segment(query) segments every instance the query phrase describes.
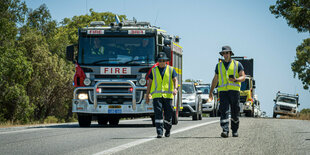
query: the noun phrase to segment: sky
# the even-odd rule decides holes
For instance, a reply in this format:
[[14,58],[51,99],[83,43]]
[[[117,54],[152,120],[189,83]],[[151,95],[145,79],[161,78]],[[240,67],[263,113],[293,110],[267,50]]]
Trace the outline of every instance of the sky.
[[211,83],[214,74],[214,70],[217,62],[220,57],[219,52],[222,46],[229,45],[236,56],[244,56],[254,59],[254,78],[256,81],[256,92],[261,104],[261,110],[266,112],[268,116],[272,116],[274,103],[273,101],[278,91],[288,93],[299,94],[301,104],[299,109],[310,108],[310,90],[304,90],[301,82],[296,75],[296,79],[291,69],[291,63],[295,60],[296,52],[296,47],[302,43],[304,39],[309,38],[309,33],[298,33],[296,29],[289,27],[286,20],[282,18],[276,19],[274,15],[270,13],[269,6],[275,4],[276,0],[200,0],[97,0],[26,0],[26,3],[29,8],[36,9],[42,4],[46,4],[54,20],[60,22],[65,18],[71,18],[74,16],[89,14],[90,7],[96,12],[111,12],[120,15],[125,14],[129,20],[134,17],[139,21],[148,21],[153,25],[158,26],[165,30],[171,35],[177,35],[181,37],[180,44],[183,48],[183,80],[188,79],[198,79],[202,80],[206,83]]

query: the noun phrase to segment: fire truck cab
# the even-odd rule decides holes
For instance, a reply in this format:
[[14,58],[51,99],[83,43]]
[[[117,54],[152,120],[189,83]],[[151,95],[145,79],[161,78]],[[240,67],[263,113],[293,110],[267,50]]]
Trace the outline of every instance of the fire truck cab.
[[[180,37],[175,36],[171,36],[165,31],[158,27],[152,26],[147,22],[137,22],[135,19],[122,22],[118,21],[116,16],[116,21],[107,26],[103,21],[90,22],[90,26],[79,29],[78,33],[79,37],[77,45],[71,45],[67,47],[66,54],[67,60],[72,61],[76,67],[76,72],[74,78],[74,84],[75,88],[73,93],[72,108],[72,112],[77,113],[80,127],[89,127],[92,120],[98,120],[98,124],[105,125],[108,123],[111,125],[118,125],[121,118],[132,118],[150,116],[154,126],[154,114],[152,100],[146,105],[145,98],[148,72],[156,63],[156,58],[159,52],[166,52],[168,57],[170,57],[169,65],[174,67],[178,75],[179,86],[182,87],[182,48],[179,44]],[[179,112],[182,108],[182,88],[180,88],[178,93],[173,99],[174,109],[173,124],[177,124]]]

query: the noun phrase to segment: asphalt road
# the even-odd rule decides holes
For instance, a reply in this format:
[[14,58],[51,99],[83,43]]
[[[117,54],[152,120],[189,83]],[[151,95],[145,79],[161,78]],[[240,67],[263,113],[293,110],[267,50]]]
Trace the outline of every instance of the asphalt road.
[[125,120],[120,122],[120,126],[99,126],[95,121],[90,128],[80,128],[77,123],[63,124],[59,125],[5,128],[0,128],[0,154],[21,154],[25,155],[42,154],[130,154],[310,154],[310,121],[274,119],[252,118],[240,118],[239,138],[231,137],[231,132],[229,138],[220,138],[221,129],[219,125],[219,118],[205,118],[201,121],[193,121],[189,118],[184,117],[180,120],[178,125],[173,126],[171,137],[167,138],[157,139],[154,126],[152,127],[150,119]]

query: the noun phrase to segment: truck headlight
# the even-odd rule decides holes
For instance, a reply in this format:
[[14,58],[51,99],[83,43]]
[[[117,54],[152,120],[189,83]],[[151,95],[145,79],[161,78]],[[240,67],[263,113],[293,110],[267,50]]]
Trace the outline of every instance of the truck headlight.
[[83,100],[89,99],[88,98],[88,94],[86,93],[82,93],[78,94],[78,99]]
[[84,80],[84,84],[87,86],[89,86],[91,84],[91,80],[89,78],[85,78]]
[[146,79],[145,78],[141,78],[139,81],[139,83],[141,86],[145,86],[146,84]]
[[250,106],[250,102],[246,102],[245,104],[246,106]]

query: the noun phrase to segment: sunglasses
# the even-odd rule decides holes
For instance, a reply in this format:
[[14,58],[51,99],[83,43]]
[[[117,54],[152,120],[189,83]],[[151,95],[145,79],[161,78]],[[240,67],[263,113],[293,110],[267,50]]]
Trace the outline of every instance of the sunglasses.
[[220,52],[224,55],[225,54],[231,53],[229,52]]

